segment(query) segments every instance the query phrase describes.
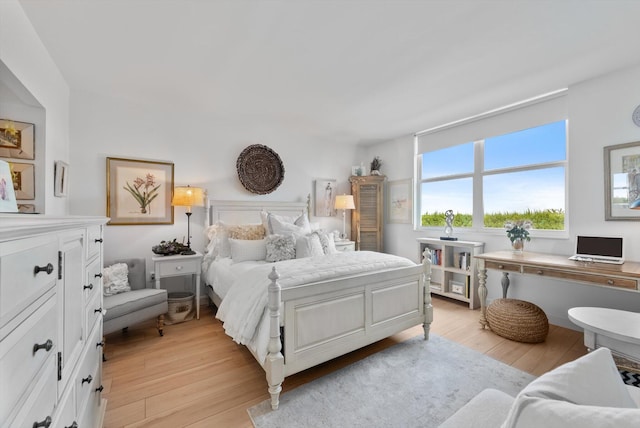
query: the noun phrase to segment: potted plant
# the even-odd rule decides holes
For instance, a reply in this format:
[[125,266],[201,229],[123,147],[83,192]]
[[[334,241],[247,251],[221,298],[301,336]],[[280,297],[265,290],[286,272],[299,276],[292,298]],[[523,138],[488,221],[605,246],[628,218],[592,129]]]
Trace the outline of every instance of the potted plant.
[[377,155],[372,161],[370,165],[370,175],[381,175],[380,169],[382,165],[382,160]]
[[524,248],[524,241],[531,241],[529,230],[532,226],[531,221],[527,220],[518,220],[514,221],[508,221],[505,225],[507,235],[510,240],[512,244],[513,249],[519,252],[522,252]]

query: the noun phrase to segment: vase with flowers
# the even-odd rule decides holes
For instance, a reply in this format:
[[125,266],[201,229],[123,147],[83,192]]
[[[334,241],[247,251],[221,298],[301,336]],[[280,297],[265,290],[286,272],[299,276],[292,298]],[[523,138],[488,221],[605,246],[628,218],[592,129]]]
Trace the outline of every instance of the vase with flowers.
[[507,235],[511,242],[513,250],[520,253],[524,251],[524,241],[531,241],[529,229],[533,226],[530,220],[517,220],[515,221],[509,221],[505,223],[505,227]]

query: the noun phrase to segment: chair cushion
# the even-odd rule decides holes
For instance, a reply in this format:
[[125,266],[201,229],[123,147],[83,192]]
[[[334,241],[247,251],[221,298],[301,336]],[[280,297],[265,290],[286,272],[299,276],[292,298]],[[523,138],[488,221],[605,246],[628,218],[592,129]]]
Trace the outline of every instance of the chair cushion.
[[167,291],[163,289],[141,289],[104,297],[104,306],[107,312],[104,317],[105,322],[109,320],[149,307],[167,302]]

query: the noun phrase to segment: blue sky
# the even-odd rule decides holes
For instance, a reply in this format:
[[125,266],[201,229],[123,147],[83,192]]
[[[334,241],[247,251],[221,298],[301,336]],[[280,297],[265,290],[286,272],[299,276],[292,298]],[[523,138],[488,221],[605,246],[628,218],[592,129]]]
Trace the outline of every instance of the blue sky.
[[[564,185],[565,180],[563,167],[555,167],[549,169],[520,171],[515,173],[488,175],[484,177],[484,205],[486,213],[497,212],[521,212],[526,210],[565,209]],[[566,159],[566,131],[565,120],[501,136],[485,139],[485,171],[556,161]],[[422,213],[452,209],[456,212],[470,214],[472,210],[472,178],[464,178],[423,184],[422,189]],[[423,156],[423,178],[428,178],[454,174],[472,173],[473,169],[473,142],[428,153]]]

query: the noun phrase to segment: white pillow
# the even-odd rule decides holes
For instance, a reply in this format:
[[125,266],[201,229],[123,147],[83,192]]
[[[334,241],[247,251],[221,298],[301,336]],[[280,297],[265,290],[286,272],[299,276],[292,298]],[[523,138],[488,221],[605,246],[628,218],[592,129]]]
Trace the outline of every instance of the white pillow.
[[266,244],[266,255],[265,260],[269,262],[275,262],[285,260],[294,259],[296,256],[296,240],[294,235],[281,235],[273,234],[268,236],[265,238]]
[[[305,211],[299,217],[291,216],[282,216],[271,213],[267,213],[266,218],[266,228],[267,234],[284,234],[293,233],[297,235],[307,234],[311,232],[311,229],[307,214]],[[260,213],[263,221],[263,224],[265,222],[264,211]]]
[[230,247],[228,239],[229,238],[229,234],[227,225],[221,221],[219,221],[205,229],[205,235],[209,241],[205,252],[208,256],[213,258],[220,257],[230,257]]
[[[544,420],[544,427],[561,426],[565,427],[574,426],[586,427],[607,426],[627,426],[625,425],[610,425],[607,421],[595,417],[597,413],[608,407],[615,408],[618,413],[621,408],[636,409],[637,413],[636,417],[640,417],[640,412],[623,382],[613,360],[610,350],[606,348],[599,348],[569,363],[564,364],[534,380],[519,393],[502,428],[533,426],[540,426],[540,421]],[[559,421],[568,418],[578,424],[550,425],[551,418],[543,415],[553,410]],[[577,416],[589,413],[588,417],[582,418]]]
[[108,296],[129,291],[131,290],[128,280],[128,265],[125,263],[117,263],[103,268],[103,292],[104,296]]
[[319,231],[313,233],[317,233],[320,239],[324,253],[325,254],[330,254],[337,253],[338,251],[335,245],[335,242],[333,232],[326,233]]
[[296,241],[296,258],[304,258],[309,257],[320,256],[325,255],[318,234],[313,233],[308,235],[298,237]]
[[229,240],[231,251],[231,257],[234,263],[245,261],[256,261],[265,260],[266,256],[266,244],[265,239],[255,240],[242,240],[230,238]]

